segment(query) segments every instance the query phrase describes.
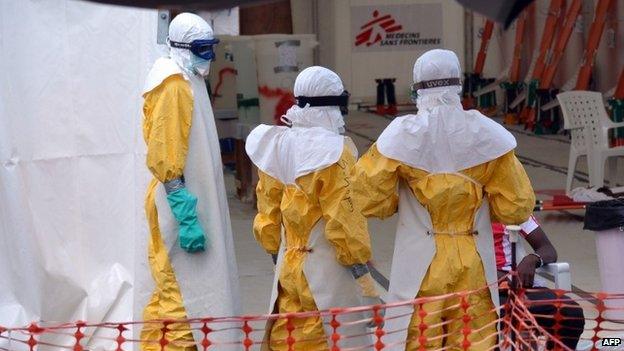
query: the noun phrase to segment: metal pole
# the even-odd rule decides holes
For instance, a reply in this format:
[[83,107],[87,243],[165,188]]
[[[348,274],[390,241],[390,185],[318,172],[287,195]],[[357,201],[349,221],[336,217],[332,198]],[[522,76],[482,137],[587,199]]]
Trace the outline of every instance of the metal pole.
[[511,268],[515,273],[517,263],[516,248],[517,243],[519,238],[519,234],[521,230],[521,227],[516,225],[507,225],[506,228],[509,234],[509,238],[512,248]]
[[[514,294],[512,296],[511,291],[508,295],[507,303],[511,303],[509,302],[516,297],[515,292],[517,289],[517,279],[516,274],[517,262],[517,258],[516,249],[521,229],[521,227],[516,225],[509,225],[505,227],[509,234],[509,238],[511,245],[511,260],[512,280],[510,290],[514,291]],[[511,329],[511,340],[515,345],[516,338],[516,334],[513,328],[509,328]],[[511,314],[510,319],[512,326],[514,326],[515,318]]]
[[157,44],[163,45],[167,43],[166,40],[168,36],[169,24],[171,15],[169,10],[158,10],[157,35]]

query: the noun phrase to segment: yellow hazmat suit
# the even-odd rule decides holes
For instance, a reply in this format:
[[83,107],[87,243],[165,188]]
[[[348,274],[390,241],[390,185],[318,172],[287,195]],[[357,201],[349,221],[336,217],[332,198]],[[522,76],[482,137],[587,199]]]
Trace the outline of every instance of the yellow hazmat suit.
[[[181,177],[184,168],[188,146],[188,139],[191,123],[193,101],[190,86],[181,75],[173,75],[168,78],[158,87],[145,95],[143,132],[147,147],[147,165],[155,178],[151,181],[146,198],[146,211],[150,230],[149,253],[150,266],[157,288],[144,311],[143,320],[149,320],[165,318],[174,319],[183,319],[187,317],[178,283],[168,256],[168,251],[160,232],[155,197],[155,189],[159,184]],[[144,340],[159,340],[162,336],[160,326],[153,328],[144,328],[140,337]],[[193,342],[193,337],[190,331],[172,332],[166,337],[171,341]],[[184,325],[172,325],[170,329],[189,329],[189,324]],[[151,350],[150,346],[144,345],[144,350]],[[158,345],[153,345],[154,350],[158,349]],[[185,348],[177,348],[170,346],[172,350]],[[196,350],[193,345],[189,350]],[[175,115],[179,118],[168,118]]]
[[[479,289],[467,296],[469,321],[463,320],[464,312],[457,297],[423,304],[424,325],[420,319],[420,305],[406,307],[408,315],[413,310],[411,322],[405,318],[387,319],[388,332],[400,330],[383,338],[387,342],[405,342],[407,350],[447,348],[460,351],[466,342],[469,350],[489,350],[497,341],[495,306],[498,300],[490,218],[503,223],[515,224],[524,222],[532,212],[535,199],[528,176],[514,154],[515,138],[499,124],[475,111],[464,111],[459,100],[461,69],[456,55],[452,51],[435,49],[423,54],[414,64],[414,80],[417,93],[418,114],[398,117],[386,128],[372,147],[357,163],[355,169],[355,197],[365,215],[385,218],[398,211],[399,217],[388,299],[392,302],[418,297],[428,297]],[[471,332],[465,341],[461,330],[467,322]],[[387,311],[389,317],[400,312]]]
[[[383,156],[374,144],[358,162],[355,169],[355,197],[361,203],[365,216],[384,218],[391,216],[397,211],[398,199],[397,189],[399,182],[405,182],[416,198],[430,213],[435,233],[436,253],[423,280],[417,297],[433,296],[482,288],[486,285],[482,264],[472,234],[474,219],[484,197],[489,201],[492,220],[508,223],[519,223],[529,216],[533,208],[535,200],[530,182],[522,166],[511,151],[497,159],[460,172],[483,184],[485,193],[473,183],[459,176],[450,174],[431,174]],[[477,341],[489,336],[490,340],[476,349],[486,350],[496,343],[496,325],[491,323],[496,317],[488,290],[483,290],[479,293],[471,295],[469,301],[471,305],[469,312],[475,319],[471,321],[473,332],[470,336],[471,341]],[[463,337],[461,330],[463,325],[461,308],[453,308],[440,313],[430,314],[424,322],[430,327],[444,320],[453,320],[442,332],[442,326],[427,329],[427,337],[448,333],[446,344],[460,347]],[[419,322],[417,309],[410,323],[407,350],[418,350]],[[424,304],[424,308],[429,313],[458,304],[457,298]],[[443,346],[443,339],[427,341],[426,349],[435,349]],[[443,233],[463,233],[467,235],[449,234]]]
[[[271,312],[288,313],[314,311],[338,307],[360,306],[365,300],[368,305],[380,302],[370,273],[354,273],[362,268],[367,272],[365,264],[372,256],[366,220],[352,201],[352,185],[349,178],[357,153],[351,140],[339,134],[344,124],[339,106],[294,106],[283,117],[292,123],[292,128],[260,125],[251,132],[246,143],[246,151],[259,170],[259,182],[256,189],[258,209],[253,228],[255,238],[269,254],[278,255],[271,306]],[[314,66],[303,70],[296,79],[294,90],[296,97],[340,96],[344,89],[339,77],[326,68]],[[328,341],[332,330],[325,319],[318,317],[292,319],[292,336],[296,342],[291,346],[296,350],[327,350],[333,344]],[[342,324],[337,332],[352,336],[337,341],[340,348],[370,344],[364,323],[349,323],[365,318],[360,314],[348,314],[337,317]],[[267,326],[268,346],[273,350],[288,350],[289,320],[282,318]]]
[[[186,49],[170,48],[170,57],[157,59],[147,77],[144,90],[143,131],[147,149],[146,164],[154,178],[149,185],[144,206],[149,227],[147,258],[152,279],[143,276],[144,272],[137,272],[137,290],[138,299],[147,301],[143,313],[143,320],[231,316],[239,313],[238,279],[218,141],[214,120],[203,76],[199,72],[208,73],[209,61],[205,60],[193,65],[192,53]],[[183,12],[170,23],[169,35],[172,41],[187,43],[197,40],[213,38],[211,27],[198,16]],[[167,342],[166,350],[196,350],[196,345],[204,336],[200,330],[191,331],[188,323],[176,323],[167,326],[168,331],[164,338]],[[141,331],[141,350],[162,350],[160,342],[163,338],[163,325],[159,323],[146,323]],[[240,331],[221,323],[221,329],[206,336],[220,349],[232,349],[224,344],[240,341]],[[190,233],[196,236],[205,233],[206,245],[201,241],[202,250],[186,244]],[[187,195],[183,203],[170,201],[170,195],[180,194],[181,190]],[[183,223],[177,216],[181,213],[185,215]],[[188,231],[191,225],[194,232]]]
[[[301,312],[318,310],[303,271],[308,241],[313,228],[322,217],[326,220],[325,236],[335,249],[338,262],[345,266],[366,263],[371,257],[370,242],[363,217],[354,215],[351,202],[348,198],[348,173],[355,163],[354,155],[345,149],[338,163],[324,169],[299,178],[295,185],[285,185],[263,172],[259,172],[259,182],[257,187],[258,213],[254,221],[254,235],[263,248],[270,254],[278,254],[282,224],[284,228],[287,245],[281,272],[279,272],[279,293],[276,304],[277,313]],[[317,316],[304,319],[293,319],[294,330],[292,334],[297,341],[295,350],[327,350],[326,338],[321,319]],[[286,319],[279,319],[273,325],[270,338],[272,350],[287,350],[288,346],[285,341],[288,335]]]

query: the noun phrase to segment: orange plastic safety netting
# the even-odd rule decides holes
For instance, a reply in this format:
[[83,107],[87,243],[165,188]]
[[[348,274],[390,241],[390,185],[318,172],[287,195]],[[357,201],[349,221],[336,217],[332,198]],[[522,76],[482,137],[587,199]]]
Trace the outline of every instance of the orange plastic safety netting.
[[[615,350],[624,348],[621,343],[624,335],[624,320],[616,320],[624,314],[624,294],[586,293],[582,296],[561,290],[531,289],[505,290],[500,293],[504,301],[500,307],[476,312],[473,297],[489,288],[485,287],[478,290],[432,297],[417,298],[410,301],[380,305],[298,313],[232,317],[102,323],[75,322],[63,323],[38,322],[24,327],[10,328],[0,327],[0,350],[125,350],[259,350],[265,348],[285,350],[404,350],[407,343],[412,350],[572,350],[580,334],[579,347],[585,350],[609,349],[605,341]],[[265,324],[277,320],[285,321],[287,334],[282,339],[267,341]],[[326,331],[322,337],[302,337],[302,330],[310,326],[297,321],[315,319],[321,319]],[[147,327],[157,331],[158,338],[141,340],[139,331]],[[350,333],[354,326],[370,324],[374,325],[363,333]],[[405,319],[404,328],[391,328],[395,319]],[[363,318],[344,318],[355,314]],[[425,306],[442,306],[433,310]],[[409,335],[400,339],[392,336]]]

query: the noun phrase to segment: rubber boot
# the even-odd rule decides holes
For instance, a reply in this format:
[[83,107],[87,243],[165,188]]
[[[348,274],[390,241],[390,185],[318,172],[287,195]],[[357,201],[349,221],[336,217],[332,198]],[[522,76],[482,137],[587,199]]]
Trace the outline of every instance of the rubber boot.
[[375,79],[375,80],[377,84],[377,94],[376,109],[376,113],[380,115],[385,115],[386,113],[385,102],[385,84],[383,79]]
[[463,88],[464,93],[462,101],[462,105],[464,109],[472,109],[476,108],[476,100],[472,94],[476,89],[476,82],[479,77],[471,73],[466,73],[464,81],[464,90]]
[[[612,108],[612,114],[611,119],[616,123],[624,122],[624,99],[613,99],[613,98],[608,101]],[[624,146],[624,127],[618,127],[620,128],[615,128],[610,131],[611,132],[610,145],[613,147]]]
[[517,96],[518,92],[518,84],[514,83],[506,82],[502,84],[505,94],[505,100],[503,112],[504,112],[504,119],[503,123],[509,125],[514,125],[519,123],[518,108],[511,109],[510,105],[514,100]]
[[394,78],[388,78],[383,80],[384,82],[388,104],[388,106],[386,110],[386,114],[396,116],[398,112],[396,104],[396,99],[394,82],[397,80]]
[[542,111],[541,107],[548,103],[552,100],[553,92],[552,90],[540,89],[537,92],[538,98],[537,105],[535,110],[537,114],[535,128],[535,133],[539,135],[553,134],[553,129],[558,128],[556,121],[556,109],[551,109],[547,111]]

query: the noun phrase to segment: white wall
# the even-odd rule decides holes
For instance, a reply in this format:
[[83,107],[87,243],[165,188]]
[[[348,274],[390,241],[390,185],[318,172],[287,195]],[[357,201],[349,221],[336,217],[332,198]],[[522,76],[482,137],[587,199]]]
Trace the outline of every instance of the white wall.
[[315,30],[314,29],[314,12],[317,6],[316,4],[316,0],[290,0],[291,11],[291,15],[293,27],[293,34],[313,34]]
[[239,10],[238,6],[233,8],[215,11],[201,11],[197,13],[208,22],[212,27],[215,35],[233,35],[231,36],[239,35],[240,31],[239,14]]
[[[320,64],[336,70],[343,80],[347,88],[351,93],[354,101],[360,98],[373,103],[376,93],[376,87],[375,78],[394,77],[398,79],[395,84],[398,101],[408,102],[409,87],[412,83],[412,70],[415,60],[424,51],[352,52],[352,42],[356,33],[351,33],[350,6],[369,5],[424,4],[433,2],[429,0],[350,0],[346,1],[318,0],[319,31],[318,35],[320,45],[319,50]],[[464,9],[453,0],[434,1],[442,4],[443,12],[442,26],[443,30],[443,47],[456,51],[463,65],[464,51]]]
[[603,92],[607,91],[615,86],[620,73],[624,67],[624,1],[613,0],[614,5],[609,12],[606,23],[605,28],[596,57],[595,68],[596,74],[595,78],[597,90]]

